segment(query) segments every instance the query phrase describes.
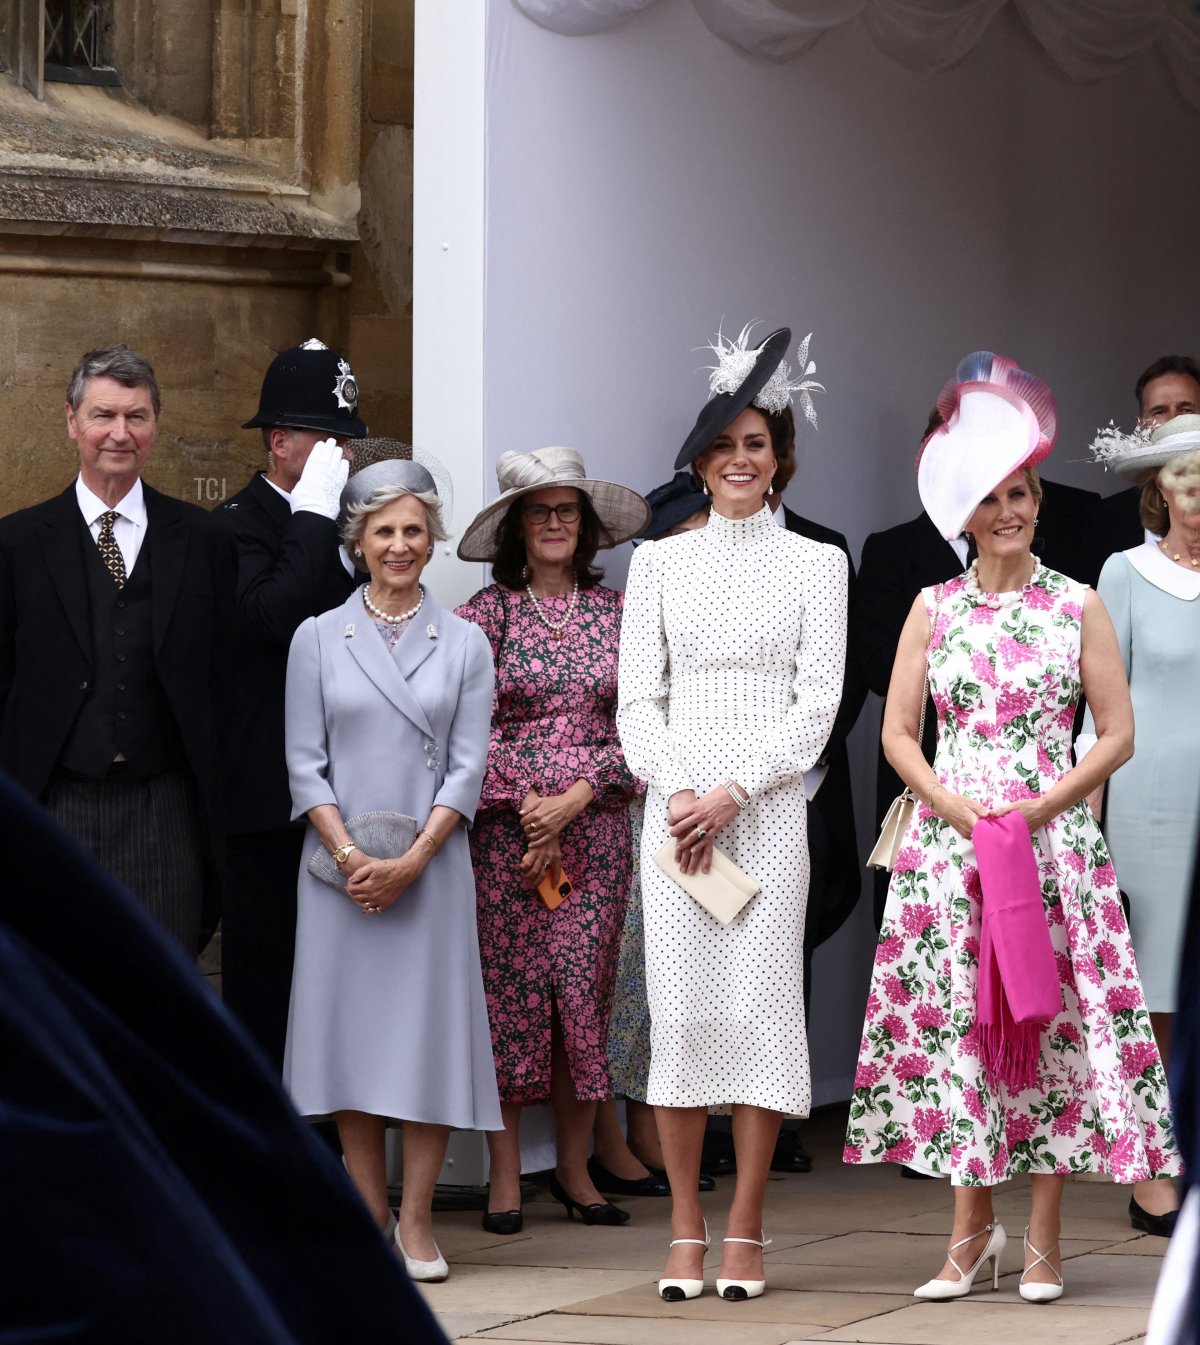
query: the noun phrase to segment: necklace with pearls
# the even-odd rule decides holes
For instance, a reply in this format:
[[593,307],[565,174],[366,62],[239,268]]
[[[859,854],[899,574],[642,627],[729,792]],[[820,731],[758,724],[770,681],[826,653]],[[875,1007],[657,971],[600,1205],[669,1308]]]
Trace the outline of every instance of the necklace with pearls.
[[[1182,557],[1180,552],[1174,552],[1168,549],[1166,538],[1159,541],[1159,548],[1174,562],[1178,564],[1182,564]],[[1189,557],[1189,563],[1192,568],[1200,568],[1200,559],[1193,557]]]
[[1021,589],[1001,594],[982,592],[978,580],[978,557],[968,567],[964,591],[974,603],[996,610],[1016,602],[1025,597],[1038,582],[1045,571],[1040,561],[1034,558],[1034,568],[1029,578]]
[[364,584],[361,591],[363,603],[368,612],[375,618],[391,626],[396,626],[411,620],[421,609],[424,599],[424,590],[420,589],[421,596],[415,606],[404,612],[397,615],[388,614],[375,605],[370,599],[368,591],[368,585]]
[[536,614],[541,622],[550,630],[553,639],[556,643],[561,642],[564,627],[569,623],[576,607],[578,595],[578,576],[574,575],[571,596],[565,613],[559,623],[551,621],[546,615],[537,596],[533,591],[531,582],[526,582],[525,589],[532,603]]

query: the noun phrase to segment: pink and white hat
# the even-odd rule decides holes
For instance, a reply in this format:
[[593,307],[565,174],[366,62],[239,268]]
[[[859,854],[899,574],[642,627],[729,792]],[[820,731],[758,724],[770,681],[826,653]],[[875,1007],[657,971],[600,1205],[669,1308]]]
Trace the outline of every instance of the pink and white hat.
[[1057,434],[1056,405],[1048,386],[1004,356],[980,350],[965,357],[938,397],[937,408],[944,422],[926,438],[918,458],[918,488],[924,509],[945,539],[957,538],[981,501],[1014,471],[1041,462],[1049,455]]

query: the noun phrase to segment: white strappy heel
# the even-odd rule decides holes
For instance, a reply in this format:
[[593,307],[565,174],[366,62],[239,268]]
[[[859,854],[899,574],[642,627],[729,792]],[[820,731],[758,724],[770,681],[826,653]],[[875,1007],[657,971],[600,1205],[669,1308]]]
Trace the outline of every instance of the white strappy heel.
[[[663,1278],[658,1281],[658,1289],[661,1299],[670,1302],[677,1302],[698,1297],[703,1290],[704,1278],[697,1279],[683,1278]],[[674,1239],[670,1243],[671,1248],[677,1245],[701,1245],[706,1251],[710,1245],[706,1220],[704,1226],[705,1233],[703,1239],[687,1238]]]
[[[743,1280],[728,1278],[717,1278],[716,1285],[718,1295],[728,1301],[742,1301],[763,1295],[766,1280]],[[765,1248],[773,1240],[765,1238],[760,1229],[760,1239],[729,1237],[724,1238],[723,1242],[741,1243]]]
[[[1023,1242],[1026,1253],[1032,1252],[1036,1259],[1023,1270],[1019,1286],[1019,1293],[1024,1300],[1035,1303],[1044,1303],[1056,1300],[1063,1295],[1063,1280],[1061,1275],[1049,1262],[1048,1258],[1060,1244],[1056,1242],[1047,1253],[1040,1253],[1030,1241],[1028,1235],[1028,1225],[1024,1232]],[[1057,1280],[1057,1284],[1042,1282],[1026,1282],[1026,1277],[1038,1264],[1045,1264]]]
[[[993,1221],[977,1232],[952,1244],[947,1253],[947,1259],[961,1277],[957,1280],[931,1279],[914,1291],[914,1297],[925,1300],[936,1301],[950,1300],[964,1297],[970,1292],[977,1274],[990,1258],[993,1264],[993,1290],[998,1289],[999,1261],[1008,1241],[1002,1224]],[[970,1269],[965,1271],[954,1258],[954,1253],[980,1236],[984,1231],[991,1234],[981,1255]]]

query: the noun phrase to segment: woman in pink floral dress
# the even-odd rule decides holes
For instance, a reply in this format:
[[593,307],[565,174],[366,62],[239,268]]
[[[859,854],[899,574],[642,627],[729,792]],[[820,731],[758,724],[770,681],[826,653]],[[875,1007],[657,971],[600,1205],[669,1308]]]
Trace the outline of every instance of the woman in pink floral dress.
[[[1082,800],[1133,751],[1132,712],[1112,625],[1099,598],[1082,584],[1042,567],[1029,551],[1042,491],[1033,466],[1053,445],[1055,408],[1047,388],[1006,360],[985,352],[965,359],[938,402],[947,425],[927,440],[919,470],[922,501],[943,535],[973,534],[980,557],[963,576],[918,594],[901,639],[884,715],[884,752],[920,802],[895,864],[874,966],[845,1149],[846,1162],[894,1161],[952,1178],[956,1206],[949,1254],[940,1275],[915,1291],[927,1300],[962,1297],[989,1260],[995,1274],[1006,1238],[992,1211],[991,1187],[1017,1174],[1031,1174],[1032,1204],[1020,1293],[1040,1303],[1062,1294],[1059,1217],[1064,1178],[1076,1172],[1103,1172],[1124,1183],[1178,1171],[1166,1082],[1152,1034],[1112,866],[1095,818]],[[983,896],[970,832],[979,818],[1019,811],[1029,826],[1061,994],[1061,1008],[1039,1033],[1035,1086],[1014,1091],[982,1064],[976,1006]],[[1071,767],[1071,731],[1081,690],[1104,728],[1084,762]],[[926,672],[940,732],[932,771],[916,737]]]
[[[504,1129],[490,1134],[491,1182],[485,1229],[511,1234],[521,1229],[519,1124],[522,1107],[551,1101],[555,1112],[557,1165],[551,1193],[587,1223],[624,1224],[630,1215],[600,1197],[586,1168],[596,1103],[612,1095],[607,1065],[608,1023],[633,861],[628,804],[642,789],[625,764],[614,721],[622,595],[599,584],[594,555],[639,531],[650,513],[641,495],[621,485],[586,478],[580,454],[569,448],[544,448],[528,454],[505,453],[497,464],[502,494],[473,520],[459,546],[460,557],[492,560],[496,583],[476,594],[457,614],[483,627],[496,663],[496,687],[487,768],[471,841],[476,880],[479,940]],[[565,876],[574,890],[553,910],[536,891],[541,879]]]

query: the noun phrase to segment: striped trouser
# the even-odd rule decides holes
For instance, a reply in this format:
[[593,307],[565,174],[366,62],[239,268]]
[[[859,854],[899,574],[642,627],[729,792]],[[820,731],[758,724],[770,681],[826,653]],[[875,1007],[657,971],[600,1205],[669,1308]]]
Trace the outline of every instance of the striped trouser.
[[138,902],[179,939],[191,956],[198,953],[204,885],[205,859],[195,792],[189,774],[170,771],[143,778],[116,775],[96,781],[59,772],[54,775],[42,801],[50,813],[88,848],[109,873],[128,888]]

